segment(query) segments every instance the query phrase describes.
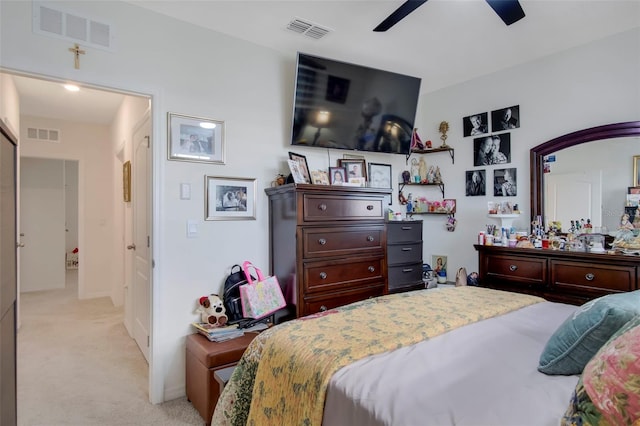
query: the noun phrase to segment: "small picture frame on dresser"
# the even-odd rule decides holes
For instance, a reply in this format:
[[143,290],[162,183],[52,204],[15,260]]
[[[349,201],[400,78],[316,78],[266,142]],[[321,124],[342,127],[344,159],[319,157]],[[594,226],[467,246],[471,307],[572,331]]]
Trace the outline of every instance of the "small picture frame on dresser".
[[346,177],[346,171],[345,167],[329,167],[329,179],[330,185],[342,185],[347,182]]

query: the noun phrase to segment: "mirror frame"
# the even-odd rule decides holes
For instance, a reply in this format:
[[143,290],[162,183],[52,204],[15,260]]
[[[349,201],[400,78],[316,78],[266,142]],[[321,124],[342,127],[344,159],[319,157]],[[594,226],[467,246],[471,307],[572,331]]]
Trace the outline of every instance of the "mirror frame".
[[531,222],[540,215],[544,216],[544,157],[562,149],[589,142],[599,140],[633,136],[640,136],[640,121],[630,121],[603,125],[573,132],[550,140],[530,149],[530,172]]

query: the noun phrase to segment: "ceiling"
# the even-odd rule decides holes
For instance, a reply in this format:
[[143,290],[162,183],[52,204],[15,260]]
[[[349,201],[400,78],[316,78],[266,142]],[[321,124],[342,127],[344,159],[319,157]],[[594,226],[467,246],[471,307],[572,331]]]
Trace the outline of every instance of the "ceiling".
[[[374,0],[299,0],[271,1],[167,0],[153,1],[129,0],[131,4],[282,52],[294,58],[297,51],[406,74],[423,78],[421,92],[429,92],[533,60],[640,26],[640,0],[519,0],[527,16],[510,26],[506,26],[484,0],[429,0],[387,32],[372,32],[373,28],[397,8],[404,1]],[[77,120],[87,113],[94,115],[85,120],[110,120],[121,99],[121,95],[110,95],[102,91],[85,90],[73,94],[74,103],[60,93],[59,85],[48,82],[35,83],[18,79],[17,85],[24,113],[41,115],[51,111],[69,111]],[[297,18],[330,30],[323,38],[316,39],[288,30],[286,25]],[[64,101],[64,109],[47,103]],[[86,104],[75,107],[85,96],[90,97]]]

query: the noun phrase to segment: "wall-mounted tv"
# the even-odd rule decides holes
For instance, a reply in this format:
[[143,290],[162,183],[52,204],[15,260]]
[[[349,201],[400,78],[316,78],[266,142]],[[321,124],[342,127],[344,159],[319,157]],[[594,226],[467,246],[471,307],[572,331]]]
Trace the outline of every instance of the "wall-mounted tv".
[[405,154],[409,154],[421,82],[420,78],[314,56],[298,52],[291,145],[351,150]]

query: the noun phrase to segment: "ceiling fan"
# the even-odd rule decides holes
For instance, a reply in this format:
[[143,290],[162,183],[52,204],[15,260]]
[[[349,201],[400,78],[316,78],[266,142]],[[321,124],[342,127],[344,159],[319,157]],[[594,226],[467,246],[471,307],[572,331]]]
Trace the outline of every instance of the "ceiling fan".
[[[512,24],[523,18],[525,14],[518,0],[485,0],[504,22],[507,26]],[[409,0],[404,3],[376,27],[373,32],[382,32],[386,31],[396,24],[428,0]]]

